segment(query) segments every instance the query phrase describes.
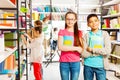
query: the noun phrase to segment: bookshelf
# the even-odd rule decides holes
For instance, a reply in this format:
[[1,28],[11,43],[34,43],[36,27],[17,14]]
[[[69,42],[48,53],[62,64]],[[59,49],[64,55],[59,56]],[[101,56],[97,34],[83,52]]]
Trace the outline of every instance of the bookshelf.
[[[102,30],[105,30],[109,32],[112,38],[110,39],[118,40],[116,39],[117,33],[118,32],[120,31],[120,0],[110,0],[112,1],[104,2],[103,0],[102,4],[103,3],[101,7],[103,11],[100,12],[102,12],[103,16],[102,14],[102,28],[101,26]],[[106,12],[103,12],[105,11],[106,9]]]
[[[65,25],[64,21],[64,17],[66,12],[72,10],[76,12],[77,10],[75,9],[77,9],[75,5],[75,1],[77,0],[69,0],[71,1],[65,0],[58,0],[60,1],[52,0],[39,0],[39,2],[41,4],[37,4],[38,2],[35,0],[33,2],[33,12],[32,10],[33,14],[34,15],[36,15],[35,14],[39,16],[35,16],[33,17],[33,21],[39,19],[42,20],[45,16],[49,16],[50,15],[51,16],[51,20],[50,23],[52,27],[64,28],[64,23]],[[62,25],[57,25],[60,24]],[[34,18],[36,17],[36,19]]]
[[[65,23],[65,16],[66,12],[71,11],[77,12],[76,0],[69,0],[71,1],[67,0],[59,0],[61,1],[52,0],[52,5],[51,3],[52,7],[52,27],[55,28],[53,27],[58,27],[58,29],[64,29]],[[59,24],[61,25],[58,25]]]
[[[101,17],[101,12],[100,8],[101,10],[100,0],[88,0],[90,1],[84,0],[85,1],[76,0],[77,4],[76,2],[77,6],[77,10],[78,18],[78,23],[79,29],[83,30],[85,33],[89,30],[90,30],[90,29],[87,24],[87,16],[92,13],[97,14],[100,20],[101,20],[100,15]],[[100,28],[100,27],[99,26],[99,28]]]
[[[19,50],[17,50],[19,47],[20,47],[19,44],[19,39],[15,38],[16,39],[12,39],[13,37],[14,36],[10,37],[12,41],[13,40],[9,46],[9,44],[8,43],[9,47],[5,47],[6,45],[6,41],[4,40],[4,49],[5,50],[1,51],[0,58],[0,65],[3,65],[0,67],[2,70],[0,71],[2,72],[0,73],[5,75],[6,73],[6,75],[11,73],[11,79],[15,79],[16,74],[14,73],[16,72],[20,72],[19,63],[19,61],[20,63],[19,58],[18,58],[18,66],[16,66],[17,64],[14,60],[17,59],[16,57],[15,59],[15,54],[16,50],[18,53],[18,56],[17,57],[19,57]],[[16,3],[15,4],[9,0],[3,0],[1,1],[0,10],[1,10],[0,13],[0,25],[1,23],[0,28],[0,30],[4,36],[4,37],[6,40],[5,36],[7,36],[3,33],[7,32],[9,33],[10,31],[14,29],[15,30],[11,32],[16,32],[14,31],[18,30],[16,33],[19,37],[18,31],[19,32],[19,25],[16,25],[17,26],[16,28],[14,24],[13,26],[13,22],[14,22],[17,24],[17,22],[15,22],[17,20],[18,22],[18,18],[16,16],[20,15],[18,13],[18,1],[16,0]],[[10,66],[8,67],[13,66],[10,68],[7,69],[9,70],[6,70],[5,66],[7,66],[8,64],[5,63],[10,63],[6,60],[10,59],[14,61],[11,62],[12,65],[9,65]],[[4,77],[7,79],[9,79],[9,77]],[[10,24],[10,26],[9,26],[5,24]],[[16,45],[16,42],[18,42],[18,45]],[[10,45],[12,47],[11,49],[10,47]],[[11,45],[11,44],[13,44],[15,45]],[[1,76],[3,75],[0,75],[0,77]],[[19,75],[18,77],[20,78]],[[17,71],[16,69],[17,67]],[[12,73],[11,71],[12,69]],[[8,72],[5,72],[6,71]]]
[[[30,23],[30,20],[27,20],[27,16],[31,14],[23,13],[20,11],[19,11],[21,6],[24,6],[26,8],[28,3],[25,3],[31,1],[29,0],[21,0],[23,1],[15,0],[1,0],[0,11],[0,33],[1,31],[0,35],[3,34],[4,36],[4,47],[3,51],[0,51],[1,55],[0,53],[0,66],[1,64],[0,68],[1,72],[0,70],[0,79],[2,79],[1,76],[6,75],[8,75],[3,79],[10,80],[20,80],[24,71],[25,67],[27,67],[27,56],[21,57],[22,53],[23,55],[23,50],[26,50],[26,55],[27,53],[27,49],[23,49],[23,46],[20,39],[20,31],[23,30],[27,31],[28,28],[26,26],[31,24]],[[25,27],[22,27],[20,24],[20,20],[19,18],[20,16],[24,17]],[[12,65],[12,68],[7,68],[7,71],[6,68],[5,69],[6,65],[6,64]],[[26,80],[28,80],[27,75],[28,73],[26,69]],[[14,61],[13,63],[9,62],[8,63],[9,59]],[[11,66],[6,66],[9,67]],[[28,21],[29,23],[27,23]],[[24,68],[23,66],[24,64]]]
[[120,32],[120,0],[109,0],[106,2],[103,1],[102,3],[103,3],[101,6],[102,11],[101,12],[102,15],[101,16],[102,22],[101,20],[102,24],[101,29],[107,31],[110,35],[111,40],[112,50],[110,56],[110,61],[113,63],[117,64],[117,60],[120,59],[120,53],[119,55],[120,51],[119,53],[120,49],[119,51],[120,45],[120,43],[117,38],[118,38],[118,34],[116,33]]

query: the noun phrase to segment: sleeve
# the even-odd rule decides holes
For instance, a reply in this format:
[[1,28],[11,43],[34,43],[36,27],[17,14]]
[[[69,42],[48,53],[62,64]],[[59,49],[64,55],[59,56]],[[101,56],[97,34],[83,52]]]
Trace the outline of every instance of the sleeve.
[[64,32],[65,31],[60,29],[59,33],[58,31],[58,36],[63,36]]
[[103,31],[104,43],[104,47],[100,49],[93,48],[93,54],[106,55],[110,54],[111,50],[111,43],[109,34],[105,31]]
[[88,33],[87,33],[83,36],[84,48],[84,49],[81,55],[82,55],[83,58],[86,58],[92,56],[92,53],[88,52],[86,49],[88,46],[88,36],[89,38]]

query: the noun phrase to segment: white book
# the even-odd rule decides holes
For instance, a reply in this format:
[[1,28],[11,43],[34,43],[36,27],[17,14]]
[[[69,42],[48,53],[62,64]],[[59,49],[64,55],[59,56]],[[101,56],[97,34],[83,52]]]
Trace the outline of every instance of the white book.
[[5,50],[4,47],[5,49],[4,42],[4,33],[3,35],[2,31],[0,31],[0,45],[1,43],[0,48],[0,52]]

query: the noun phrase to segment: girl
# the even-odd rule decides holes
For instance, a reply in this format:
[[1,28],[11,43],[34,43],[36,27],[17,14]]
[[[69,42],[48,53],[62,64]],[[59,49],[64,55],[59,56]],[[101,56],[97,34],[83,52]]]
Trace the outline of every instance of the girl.
[[[23,40],[27,47],[31,49],[30,60],[31,63],[32,61],[33,67],[34,72],[35,80],[42,80],[42,57],[44,53],[44,48],[42,44],[43,44],[44,34],[43,36],[42,30],[42,26],[39,25],[39,26],[33,28],[32,31],[32,36],[30,37],[29,35],[25,34],[21,35],[22,40]],[[27,42],[25,38],[25,35],[27,37],[30,43]]]
[[[58,36],[58,47],[60,51],[61,49],[60,61],[59,59],[60,63],[60,68],[61,80],[74,80],[78,80],[80,71],[80,55],[83,49],[82,33],[82,31],[78,30],[77,19],[77,14],[73,12],[67,12],[65,16],[65,29],[59,31]],[[69,78],[70,76],[70,79]]]

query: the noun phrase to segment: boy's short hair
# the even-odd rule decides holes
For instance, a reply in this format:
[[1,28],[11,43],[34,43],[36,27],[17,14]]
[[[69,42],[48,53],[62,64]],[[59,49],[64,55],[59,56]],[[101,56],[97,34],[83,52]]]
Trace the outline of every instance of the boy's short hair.
[[97,18],[99,17],[95,14],[89,14],[87,17],[87,23],[91,17],[96,17]]

